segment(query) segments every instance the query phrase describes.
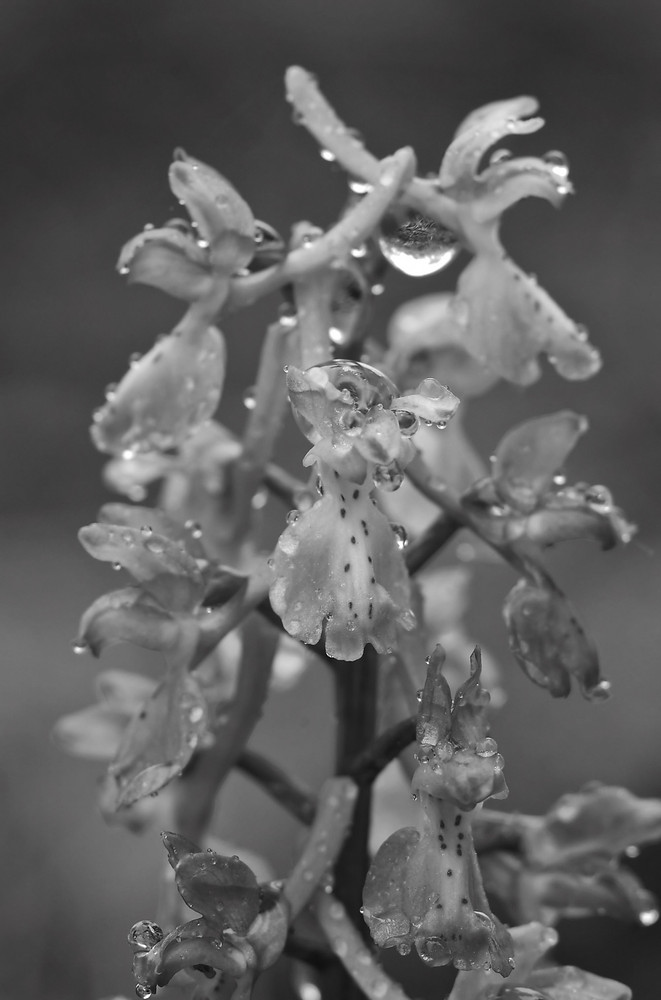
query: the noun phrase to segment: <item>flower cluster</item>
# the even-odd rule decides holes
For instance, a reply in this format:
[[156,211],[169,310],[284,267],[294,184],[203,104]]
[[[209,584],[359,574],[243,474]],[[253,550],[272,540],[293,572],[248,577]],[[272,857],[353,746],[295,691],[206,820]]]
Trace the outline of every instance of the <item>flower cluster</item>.
[[483,887],[471,833],[470,812],[489,797],[503,798],[508,793],[502,772],[503,762],[494,740],[488,737],[485,714],[489,696],[480,686],[481,661],[477,648],[471,657],[471,675],[453,699],[442,672],[444,653],[438,646],[431,657],[417,721],[418,763],[411,786],[420,808],[420,828],[406,827],[391,835],[380,848],[370,868],[364,891],[364,916],[374,940],[381,947],[394,947],[406,954],[414,944],[423,961],[434,966],[452,963],[458,969],[493,969],[502,976],[509,976],[514,963],[511,939],[506,929],[491,912]]
[[274,551],[270,599],[289,634],[307,643],[317,643],[323,634],[328,655],[347,660],[358,659],[369,641],[379,653],[396,646],[398,626],[410,630],[416,622],[410,609],[410,582],[401,551],[401,541],[373,500],[373,489],[392,491],[402,483],[403,470],[415,453],[411,438],[422,420],[443,427],[459,403],[452,393],[433,379],[423,381],[415,393],[399,397],[395,386],[383,373],[363,363],[337,360],[303,371],[290,367],[286,379],[296,421],[313,445],[303,463],[316,466],[321,496],[308,511],[294,512]]

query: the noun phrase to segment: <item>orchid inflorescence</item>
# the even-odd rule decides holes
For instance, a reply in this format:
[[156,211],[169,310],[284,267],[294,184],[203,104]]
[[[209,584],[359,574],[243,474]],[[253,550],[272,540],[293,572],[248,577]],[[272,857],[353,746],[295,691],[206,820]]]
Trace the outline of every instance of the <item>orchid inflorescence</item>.
[[[547,960],[560,918],[603,912],[649,926],[659,916],[654,899],[619,861],[629,846],[661,837],[661,803],[597,785],[562,800],[544,817],[514,816],[482,806],[507,795],[502,758],[489,731],[488,707],[504,700],[501,670],[472,640],[465,618],[471,573],[495,552],[520,578],[504,601],[503,613],[514,658],[531,680],[555,697],[567,697],[574,681],[590,701],[609,695],[594,644],[545,564],[545,550],[564,541],[593,537],[607,550],[635,533],[605,487],[566,481],[565,462],[587,428],[586,418],[567,410],[527,420],[504,435],[487,466],[470,442],[463,417],[468,399],[477,399],[501,379],[528,387],[541,376],[540,355],[566,380],[595,375],[602,361],[587,335],[505,252],[498,233],[503,212],[529,195],[560,205],[573,188],[563,154],[517,157],[495,146],[504,139],[535,132],[543,126],[531,97],[493,103],[470,114],[456,132],[435,175],[416,176],[416,156],[408,146],[379,161],[337,116],[308,72],[292,66],[285,79],[293,114],[348,177],[348,197],[337,222],[325,231],[307,222],[295,223],[289,241],[259,219],[227,179],[183,150],[176,151],[168,179],[185,216],[145,230],[123,247],[117,268],[130,282],[151,285],[187,303],[183,318],[142,357],[136,355],[93,418],[92,441],[108,458],[105,481],[132,503],[109,503],[79,537],[89,554],[129,574],[129,584],[98,598],[83,615],[74,650],[99,656],[111,643],[128,642],[160,653],[166,667],[159,681],[117,669],[98,676],[99,703],[61,719],[55,735],[71,752],[109,761],[100,796],[104,816],[136,831],[162,825],[171,870],[158,921],[141,921],[130,930],[137,995],[144,1000],[171,981],[188,979],[194,1000],[250,997],[255,978],[288,953],[300,994],[406,1000],[402,987],[380,967],[375,948],[417,953],[426,964],[458,969],[450,999],[627,1000],[627,987]],[[338,701],[337,772],[316,795],[248,745],[270,692],[320,664],[333,671]],[[217,844],[208,828],[218,793],[232,769],[240,767],[309,829],[301,856],[284,879],[259,879],[249,865]],[[263,341],[254,384],[244,395],[247,413],[243,434],[233,433],[215,417],[225,381],[227,346],[222,327],[231,312],[278,293],[281,297]],[[396,757],[410,780],[418,824],[391,831],[370,860],[368,849],[371,784]],[[440,273],[462,254],[471,255],[453,291],[432,292],[398,308],[381,343],[368,335],[371,306],[393,268],[415,279]],[[289,412],[307,445],[304,480],[274,462],[275,447]],[[472,565],[433,560],[461,532],[472,532]],[[266,539],[263,512],[271,502],[285,502],[279,536]],[[181,901],[198,915],[184,921]]]

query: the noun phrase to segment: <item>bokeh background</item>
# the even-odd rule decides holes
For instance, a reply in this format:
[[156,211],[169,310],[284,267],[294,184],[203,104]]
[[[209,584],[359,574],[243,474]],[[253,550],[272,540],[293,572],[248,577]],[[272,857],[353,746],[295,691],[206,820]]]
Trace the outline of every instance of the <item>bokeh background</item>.
[[[142,840],[104,824],[95,807],[96,767],[63,758],[49,740],[55,718],[90,702],[97,665],[70,654],[80,610],[115,581],[79,549],[74,533],[107,497],[86,428],[107,383],[121,376],[129,353],[144,350],[175,321],[181,307],[150,289],[126,288],[113,269],[119,246],[145,224],[175,215],[165,173],[173,147],[180,145],[228,175],[260,217],[285,232],[300,217],[327,225],[343,203],[345,179],[322,162],[312,141],[292,122],[281,92],[284,68],[298,62],[317,73],[328,96],[379,156],[412,143],[422,171],[434,170],[455,126],[472,107],[527,92],[539,97],[548,127],[527,142],[529,150],[564,149],[578,193],[559,213],[532,200],[513,210],[504,227],[508,248],[589,331],[606,358],[603,374],[588,384],[566,384],[551,373],[526,394],[502,386],[471,409],[472,437],[486,456],[506,428],[523,417],[569,406],[588,415],[592,429],[571,461],[575,478],[607,483],[641,532],[628,549],[605,555],[581,545],[554,558],[554,567],[599,643],[615,697],[606,705],[554,702],[519,675],[507,652],[499,607],[512,578],[504,568],[488,567],[475,590],[471,616],[474,634],[501,657],[511,695],[494,728],[506,758],[513,809],[538,810],[591,778],[624,783],[640,794],[661,795],[661,672],[659,668],[659,398],[661,290],[661,6],[654,0],[536,0],[3,0],[0,4],[0,102],[3,145],[0,192],[0,450],[1,620],[0,733],[0,998],[7,1000],[88,1000],[132,991],[125,932],[135,919],[153,914],[161,849],[156,831]],[[314,782],[327,768],[332,720],[326,677],[312,670],[295,691],[274,697],[254,744]],[[631,984],[638,1000],[658,997],[660,934],[591,920],[571,928],[561,957]],[[278,872],[291,859],[297,833],[282,814],[237,777],[223,796],[216,827],[223,836],[267,854]],[[268,303],[228,322],[230,379],[220,416],[236,428],[260,337],[274,306]],[[394,277],[378,304],[373,331],[378,335],[394,306],[409,296],[452,287],[461,264],[438,276],[416,282]],[[636,864],[660,890],[659,855],[650,849]],[[105,664],[129,668],[138,661],[129,650],[117,650]]]

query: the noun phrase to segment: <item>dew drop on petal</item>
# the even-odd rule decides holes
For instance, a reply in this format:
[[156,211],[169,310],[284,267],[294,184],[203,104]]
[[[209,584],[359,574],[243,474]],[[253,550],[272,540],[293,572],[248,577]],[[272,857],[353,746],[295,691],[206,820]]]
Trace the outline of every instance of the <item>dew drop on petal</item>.
[[286,522],[288,525],[292,525],[296,523],[300,516],[301,512],[297,509],[293,509],[288,512],[286,518]]
[[73,640],[72,645],[72,649],[75,655],[82,655],[88,652],[90,647],[85,639],[81,637]]
[[424,277],[441,271],[453,261],[459,252],[460,244],[455,234],[435,221],[415,213],[410,213],[403,225],[391,216],[386,217],[379,240],[379,246],[383,255],[390,264],[398,270],[411,277]]
[[164,933],[161,927],[157,924],[148,920],[140,920],[132,926],[128,934],[128,942],[133,946],[144,951],[148,951],[163,939]]
[[601,680],[595,687],[591,689],[589,693],[592,700],[600,701],[604,701],[610,698],[612,691],[610,682],[607,680]]
[[185,523],[185,527],[191,534],[193,538],[197,539],[201,538],[203,533],[201,525],[197,522],[193,520],[187,520]]
[[376,283],[371,286],[370,292],[375,296],[379,296],[383,294],[385,290],[385,286],[381,283]]
[[640,912],[638,916],[639,921],[643,926],[648,927],[656,924],[659,919],[659,912],[656,908],[652,908]]
[[149,1000],[153,995],[153,991],[148,985],[144,984],[137,984],[135,988],[135,992],[137,997],[141,1000]]
[[119,562],[113,562],[112,565],[112,569],[117,572],[121,570],[123,565]]
[[627,846],[624,852],[627,857],[632,859],[637,858],[640,854],[640,848],[636,845],[631,845]]
[[397,419],[400,431],[403,436],[413,436],[419,428],[420,424],[418,417],[409,411],[403,410],[395,410],[394,412]]
[[348,185],[351,191],[356,194],[363,195],[369,193],[372,189],[372,185],[368,182],[356,177],[351,177],[349,180]]
[[376,466],[373,473],[373,480],[374,486],[386,492],[395,492],[402,484],[404,477],[403,473],[397,463],[393,463],[387,466],[384,465]]
[[268,492],[264,489],[259,489],[252,497],[250,502],[252,510],[262,510],[266,505],[268,501]]
[[319,152],[322,159],[327,162],[332,163],[336,161],[336,157],[334,153],[330,150],[322,147]]
[[408,543],[408,536],[406,530],[403,525],[397,524],[393,524],[391,527],[396,539],[397,548],[404,549]]

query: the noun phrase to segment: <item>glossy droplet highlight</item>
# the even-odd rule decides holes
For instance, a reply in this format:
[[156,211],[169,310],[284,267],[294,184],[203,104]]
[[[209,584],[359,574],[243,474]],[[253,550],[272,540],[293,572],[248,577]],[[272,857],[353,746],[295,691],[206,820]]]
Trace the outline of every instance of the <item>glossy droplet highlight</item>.
[[242,396],[242,401],[245,408],[249,410],[254,410],[256,406],[256,394],[254,385],[244,389]]
[[81,637],[73,640],[72,645],[72,649],[75,655],[81,655],[85,654],[89,651],[89,647],[87,641]]
[[393,524],[391,527],[395,536],[397,546],[400,550],[405,548],[408,543],[408,536],[406,530],[403,525],[397,524]]
[[403,473],[395,462],[390,465],[384,465],[376,466],[373,475],[373,482],[375,487],[387,492],[395,492],[402,484],[404,477]]
[[652,926],[658,922],[659,918],[659,912],[656,908],[652,908],[640,912],[638,916],[639,921],[643,926],[648,927]]
[[553,174],[560,180],[566,180],[569,175],[569,165],[566,155],[560,151],[552,150],[543,155],[543,160],[547,165],[551,166]]
[[450,264],[458,254],[460,247],[459,241],[454,233],[432,220],[412,212],[402,224],[392,216],[386,217],[379,240],[379,246],[383,255],[390,264],[398,270],[411,277],[423,277],[439,272]]
[[372,185],[368,182],[356,177],[353,177],[349,179],[348,185],[351,191],[356,194],[361,195],[369,193],[372,189]]
[[148,985],[144,984],[137,984],[135,988],[135,992],[137,997],[141,1000],[148,1000],[154,995],[152,989]]
[[332,163],[336,162],[336,157],[334,153],[330,150],[326,148],[321,148],[319,152],[322,159],[327,162]]
[[394,412],[397,419],[400,431],[403,436],[412,436],[419,428],[420,423],[418,417],[414,414],[405,410],[396,410]]
[[157,924],[148,920],[141,920],[134,924],[131,928],[128,934],[128,942],[134,947],[144,951],[148,951],[163,939],[164,933],[161,927]]

